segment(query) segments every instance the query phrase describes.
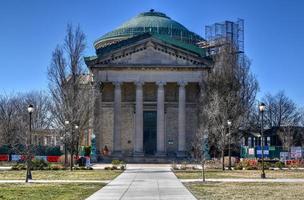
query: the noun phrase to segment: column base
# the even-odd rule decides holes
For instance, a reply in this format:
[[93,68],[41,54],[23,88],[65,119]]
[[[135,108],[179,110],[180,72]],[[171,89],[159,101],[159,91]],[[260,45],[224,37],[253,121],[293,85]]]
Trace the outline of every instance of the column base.
[[180,158],[185,158],[186,156],[186,152],[184,151],[177,151],[176,154],[177,157]]
[[116,157],[121,157],[122,156],[122,152],[120,151],[115,151],[111,153],[111,156]]
[[142,152],[134,152],[133,155],[135,157],[144,157],[144,153]]
[[160,157],[166,157],[167,155],[167,153],[165,152],[157,152],[156,151],[155,156]]

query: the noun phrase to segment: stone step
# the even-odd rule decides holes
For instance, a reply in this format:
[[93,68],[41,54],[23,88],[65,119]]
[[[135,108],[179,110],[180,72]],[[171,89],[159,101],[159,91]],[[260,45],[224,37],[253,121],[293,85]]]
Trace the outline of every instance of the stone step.
[[111,163],[113,159],[114,160],[122,160],[126,162],[127,163],[144,163],[163,164],[172,164],[173,162],[178,163],[182,163],[180,162],[188,161],[184,158],[180,158],[178,159],[175,157],[166,157],[150,156],[132,157],[134,156],[122,157],[112,156],[103,157],[103,158],[101,162],[104,163]]

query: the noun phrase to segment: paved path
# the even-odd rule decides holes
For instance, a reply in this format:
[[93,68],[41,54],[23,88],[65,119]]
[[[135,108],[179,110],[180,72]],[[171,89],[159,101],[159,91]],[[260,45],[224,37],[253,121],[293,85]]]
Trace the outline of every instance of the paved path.
[[0,170],[10,170],[11,168],[11,166],[0,166]]
[[162,167],[143,166],[137,165],[139,166],[129,166],[125,172],[120,175],[103,188],[92,195],[86,200],[194,200],[196,199],[176,177],[170,169],[170,167]]
[[[106,184],[110,182],[110,180],[29,180],[30,183],[104,183]],[[25,183],[25,180],[0,180],[0,184],[11,183]]]
[[[228,178],[220,179],[216,178],[218,179],[206,179],[206,182],[265,182],[282,183],[304,183],[304,179],[257,179],[233,178]],[[200,179],[180,179],[181,182],[201,182],[204,180]]]

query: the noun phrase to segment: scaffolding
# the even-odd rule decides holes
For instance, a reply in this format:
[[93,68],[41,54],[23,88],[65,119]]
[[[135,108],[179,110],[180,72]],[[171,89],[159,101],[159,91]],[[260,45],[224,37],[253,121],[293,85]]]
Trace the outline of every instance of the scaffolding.
[[205,38],[211,46],[215,43],[215,41],[219,39],[224,38],[232,42],[236,46],[238,53],[243,54],[244,54],[244,20],[242,19],[236,19],[238,20],[234,22],[230,21],[226,21],[212,24],[212,25],[205,26]]

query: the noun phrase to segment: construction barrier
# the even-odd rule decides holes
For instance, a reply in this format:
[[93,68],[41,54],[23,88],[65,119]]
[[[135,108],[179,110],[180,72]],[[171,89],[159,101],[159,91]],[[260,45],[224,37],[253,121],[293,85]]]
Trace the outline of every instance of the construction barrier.
[[59,162],[60,156],[47,156],[47,161],[50,162]]
[[0,161],[9,161],[9,155],[3,154],[1,154],[0,157]]
[[38,160],[42,160],[47,161],[47,156],[35,156],[34,159]]

